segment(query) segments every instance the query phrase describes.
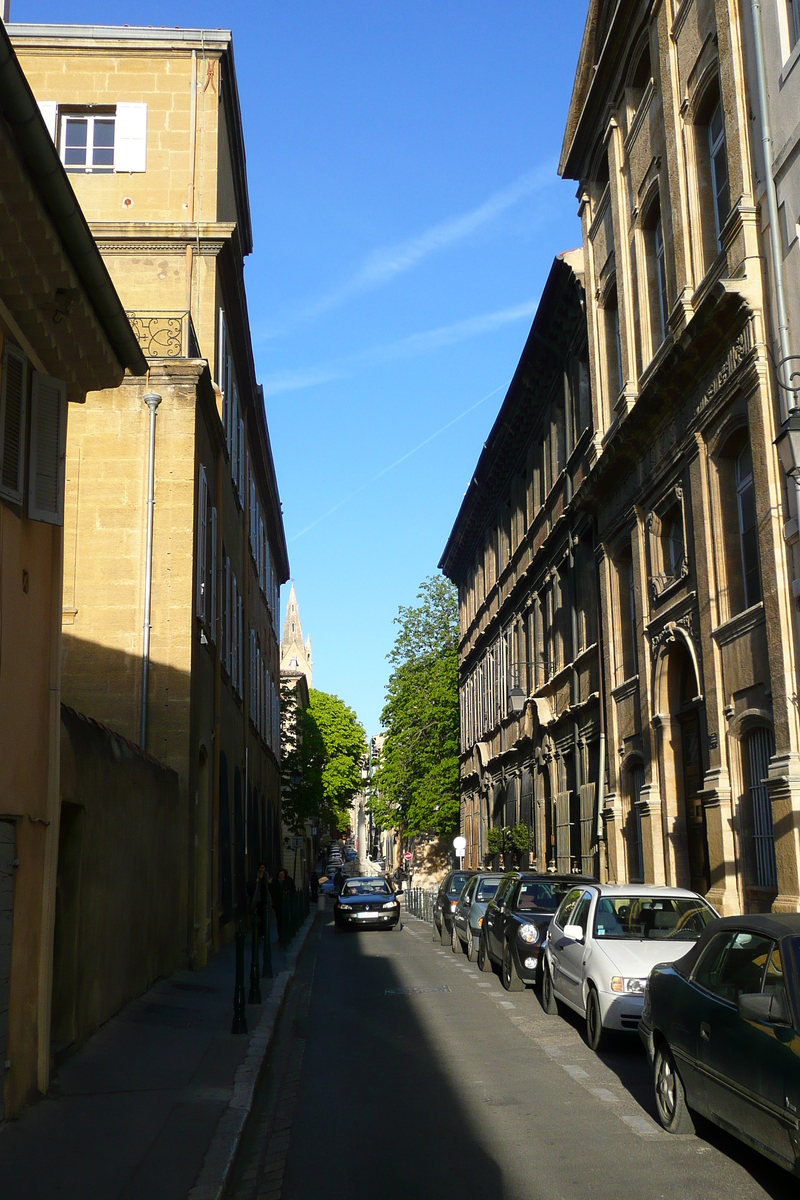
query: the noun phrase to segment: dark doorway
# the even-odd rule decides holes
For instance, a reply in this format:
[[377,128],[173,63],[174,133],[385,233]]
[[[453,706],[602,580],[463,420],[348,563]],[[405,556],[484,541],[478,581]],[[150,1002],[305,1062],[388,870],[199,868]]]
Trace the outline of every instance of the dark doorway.
[[64,801],[61,806],[57,876],[53,962],[51,1034],[51,1051],[56,1058],[74,1042],[76,1037],[77,968],[80,920],[80,889],[83,825],[85,814],[82,806]]
[[709,865],[705,819],[705,814],[700,794],[703,784],[703,766],[702,762],[700,716],[698,704],[693,698],[695,691],[695,675],[689,656],[685,654],[681,679],[680,708],[677,719],[679,727],[682,764],[682,777],[686,825],[688,865],[691,889],[703,895],[709,890]]
[[226,754],[223,751],[220,755],[219,811],[219,885],[220,907],[220,924],[227,924],[232,918],[232,883],[229,785]]

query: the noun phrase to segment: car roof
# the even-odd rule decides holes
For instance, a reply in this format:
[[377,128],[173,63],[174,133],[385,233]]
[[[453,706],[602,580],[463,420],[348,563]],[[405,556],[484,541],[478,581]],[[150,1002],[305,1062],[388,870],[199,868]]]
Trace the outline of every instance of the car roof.
[[767,913],[724,917],[713,923],[714,932],[721,932],[727,929],[742,929],[767,935],[776,939],[793,935],[800,935],[800,913]]
[[525,881],[562,882],[574,883],[576,886],[587,885],[597,885],[597,881],[593,877],[573,874],[564,874],[545,872],[529,872],[528,871],[520,873],[520,878]]
[[600,895],[636,896],[671,897],[692,899],[701,898],[698,893],[688,889],[666,886],[638,884],[602,884],[595,881],[590,881]]
[[377,876],[363,877],[349,877],[346,879],[346,883],[377,882],[387,883],[384,875],[375,875]]

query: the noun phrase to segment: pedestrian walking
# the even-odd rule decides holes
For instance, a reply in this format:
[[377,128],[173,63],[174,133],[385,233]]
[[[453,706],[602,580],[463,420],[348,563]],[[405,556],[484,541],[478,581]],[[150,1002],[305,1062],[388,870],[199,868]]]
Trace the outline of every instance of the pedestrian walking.
[[336,896],[340,895],[343,889],[345,881],[345,877],[341,867],[338,867],[334,876],[334,889]]
[[311,900],[312,904],[317,902],[319,886],[319,876],[315,868],[310,874],[309,881]]

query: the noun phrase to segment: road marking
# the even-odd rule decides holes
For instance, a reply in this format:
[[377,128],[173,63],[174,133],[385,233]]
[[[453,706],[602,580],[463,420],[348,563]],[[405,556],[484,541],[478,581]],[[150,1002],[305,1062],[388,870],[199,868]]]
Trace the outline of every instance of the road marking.
[[643,1115],[635,1114],[626,1114],[621,1116],[624,1123],[640,1136],[649,1140],[660,1140],[664,1137],[670,1137],[666,1134],[661,1130],[648,1118]]
[[501,1001],[500,1006],[507,1009],[515,1009],[516,1005],[512,1002],[508,1001]]
[[589,1078],[588,1073],[577,1065],[562,1064],[563,1069],[576,1081],[584,1080]]
[[486,989],[489,988],[489,989],[493,987],[492,983],[488,982],[478,982],[478,987]]
[[601,1087],[590,1087],[589,1089],[593,1095],[604,1102],[613,1103],[619,1103],[619,1098],[609,1089]]

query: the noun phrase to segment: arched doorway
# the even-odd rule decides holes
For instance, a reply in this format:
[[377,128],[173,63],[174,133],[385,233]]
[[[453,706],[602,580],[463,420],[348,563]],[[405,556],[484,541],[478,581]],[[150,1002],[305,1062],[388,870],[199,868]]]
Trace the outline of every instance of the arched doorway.
[[667,853],[674,885],[687,887],[704,895],[710,887],[708,844],[704,809],[701,795],[705,770],[703,758],[702,725],[704,703],[702,698],[694,652],[683,638],[674,638],[668,644],[659,661],[655,684],[655,695],[662,726],[662,803],[665,807],[668,840]]

